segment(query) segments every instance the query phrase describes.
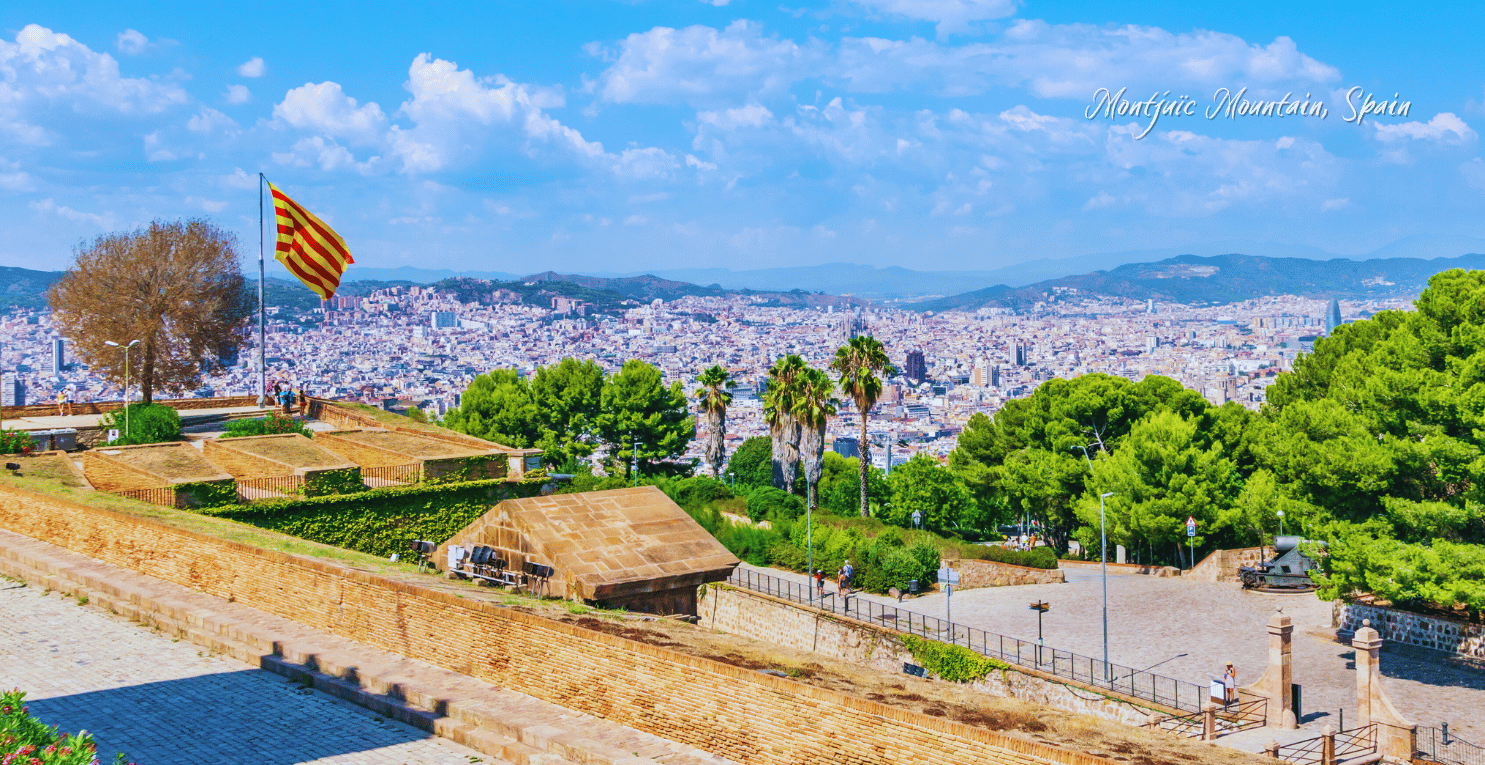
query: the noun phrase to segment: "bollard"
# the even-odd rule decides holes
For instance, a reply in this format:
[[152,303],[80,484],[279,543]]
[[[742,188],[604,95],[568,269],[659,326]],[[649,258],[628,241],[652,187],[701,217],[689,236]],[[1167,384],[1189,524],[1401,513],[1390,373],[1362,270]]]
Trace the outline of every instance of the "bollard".
[[1274,759],[1278,759],[1280,746],[1276,740],[1272,740],[1264,747],[1264,754]]
[[1322,734],[1321,765],[1336,765],[1336,731],[1334,727],[1327,725]]
[[1206,741],[1213,741],[1216,737],[1216,714],[1217,706],[1214,702],[1209,702],[1204,705],[1202,712],[1202,729],[1201,740]]

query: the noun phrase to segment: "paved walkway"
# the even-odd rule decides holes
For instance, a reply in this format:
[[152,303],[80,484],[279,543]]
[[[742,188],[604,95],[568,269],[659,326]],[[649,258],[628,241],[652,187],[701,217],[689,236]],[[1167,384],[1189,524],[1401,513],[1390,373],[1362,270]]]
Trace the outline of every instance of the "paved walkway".
[[[21,418],[8,418],[4,420],[4,427],[10,429],[34,430],[68,428],[97,428],[102,415],[90,414],[69,416],[32,416]],[[192,409],[178,410],[182,420],[186,422],[227,415],[256,412],[260,411],[257,406],[202,409]]]
[[31,714],[70,733],[84,728],[97,735],[100,759],[109,763],[119,750],[142,765],[233,765],[288,765],[295,763],[362,765],[461,765],[494,761],[491,757],[300,686],[237,661],[205,654],[199,645],[170,638],[93,607],[10,580],[0,579],[0,687],[27,690]]
[[[1236,663],[1240,685],[1255,682],[1266,668],[1268,647],[1267,620],[1280,608],[1294,621],[1293,679],[1302,686],[1301,725],[1316,730],[1338,724],[1343,713],[1348,726],[1356,720],[1354,650],[1310,633],[1330,628],[1331,605],[1310,594],[1277,594],[1246,591],[1236,584],[1196,582],[1142,575],[1112,575],[1108,577],[1109,660],[1141,670],[1154,664],[1153,673],[1205,685],[1229,661]],[[1045,645],[1089,656],[1103,655],[1101,578],[1096,571],[1066,570],[1067,583],[958,590],[952,596],[951,614],[956,623],[1027,640],[1037,638],[1037,613],[1028,609],[1029,602],[1043,600],[1051,604],[1043,623]],[[1387,692],[1397,710],[1421,725],[1437,727],[1447,721],[1452,732],[1473,742],[1485,742],[1485,672],[1452,663],[1443,655],[1406,648],[1384,648],[1381,664]],[[944,618],[946,596],[938,592],[898,603],[883,596],[861,596],[927,615]],[[772,575],[804,582],[804,575],[770,569],[758,569]]]

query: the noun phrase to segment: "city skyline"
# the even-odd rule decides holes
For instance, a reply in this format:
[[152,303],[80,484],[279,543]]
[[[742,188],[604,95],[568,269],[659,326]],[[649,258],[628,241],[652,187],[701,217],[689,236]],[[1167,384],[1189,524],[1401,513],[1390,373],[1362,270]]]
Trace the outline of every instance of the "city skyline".
[[[167,3],[144,8],[39,4],[1,12],[0,191],[10,232],[0,264],[57,271],[79,241],[161,217],[209,215],[237,233],[245,261],[256,247],[256,173],[263,172],[338,228],[363,266],[503,271],[630,272],[682,267],[749,268],[848,262],[932,270],[993,269],[1029,260],[1175,248],[1208,255],[1217,243],[1253,242],[1255,254],[1325,253],[1357,257],[1397,242],[1435,236],[1444,255],[1485,237],[1485,178],[1476,129],[1485,104],[1485,71],[1465,43],[1471,10],[1407,17],[1383,7],[1261,8],[1250,14],[1156,4],[1056,5],[966,0],[932,3],[855,0],[786,9],[741,1],[559,4],[464,10],[456,26],[443,6],[412,14],[357,14],[348,5],[308,8],[291,31],[278,18],[233,18],[209,8]],[[1329,116],[1205,118],[1224,87],[1235,93],[1257,103],[1323,103]],[[1100,87],[1134,100],[1194,98],[1198,112],[1149,118],[1092,115]],[[1356,125],[1347,110],[1369,94],[1389,106]]]

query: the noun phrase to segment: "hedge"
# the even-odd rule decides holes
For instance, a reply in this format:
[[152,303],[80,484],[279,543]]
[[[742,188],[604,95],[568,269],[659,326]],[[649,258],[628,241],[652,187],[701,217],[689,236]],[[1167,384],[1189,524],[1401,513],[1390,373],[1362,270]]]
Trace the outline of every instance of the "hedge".
[[205,509],[201,512],[329,545],[380,556],[405,553],[408,541],[418,539],[442,543],[503,500],[537,495],[546,479],[511,482],[494,479],[455,484],[378,488],[354,494],[303,498]]
[[976,545],[974,549],[962,557],[987,560],[1014,565],[1043,569],[1057,569],[1059,565],[1054,548],[1044,546],[1025,551],[1004,548],[993,545]]
[[944,680],[954,682],[970,682],[982,679],[992,671],[1009,669],[1009,664],[983,656],[965,647],[947,644],[910,635],[902,635],[901,639],[918,664]]

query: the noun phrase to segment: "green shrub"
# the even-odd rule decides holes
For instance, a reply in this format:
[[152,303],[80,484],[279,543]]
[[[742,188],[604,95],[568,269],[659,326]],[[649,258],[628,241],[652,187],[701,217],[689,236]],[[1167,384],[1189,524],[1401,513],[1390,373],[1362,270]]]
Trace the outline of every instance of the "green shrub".
[[312,472],[306,478],[303,488],[304,496],[311,497],[356,493],[365,491],[366,487],[361,479],[360,468],[343,468],[339,469]]
[[1014,550],[991,545],[968,545],[958,550],[961,558],[987,560],[1021,566],[1044,569],[1058,569],[1058,560],[1054,548],[1045,546],[1033,548],[1027,551]]
[[545,479],[514,483],[497,479],[445,485],[420,485],[374,489],[360,493],[238,505],[205,510],[208,514],[330,545],[384,557],[394,553],[404,554],[408,540],[420,539],[442,543],[504,499],[537,495]]
[[120,430],[120,437],[108,445],[131,445],[169,442],[180,440],[182,429],[180,417],[175,409],[161,404],[152,404],[133,403],[124,408],[107,413],[100,421],[100,425],[104,430],[116,429]]
[[9,454],[20,454],[33,452],[34,442],[29,432],[20,430],[0,430],[0,453]]
[[805,509],[804,502],[800,497],[773,487],[763,487],[752,490],[749,494],[747,502],[747,516],[755,522],[766,520],[773,521],[781,519],[791,519],[804,514]]
[[947,644],[910,635],[903,635],[902,640],[918,664],[944,680],[954,682],[970,682],[982,679],[992,671],[1010,669],[1006,663],[983,656],[965,647]]
[[311,435],[310,430],[300,421],[271,412],[267,417],[259,418],[233,420],[228,423],[223,438],[230,438],[293,433],[297,433],[307,437]]

